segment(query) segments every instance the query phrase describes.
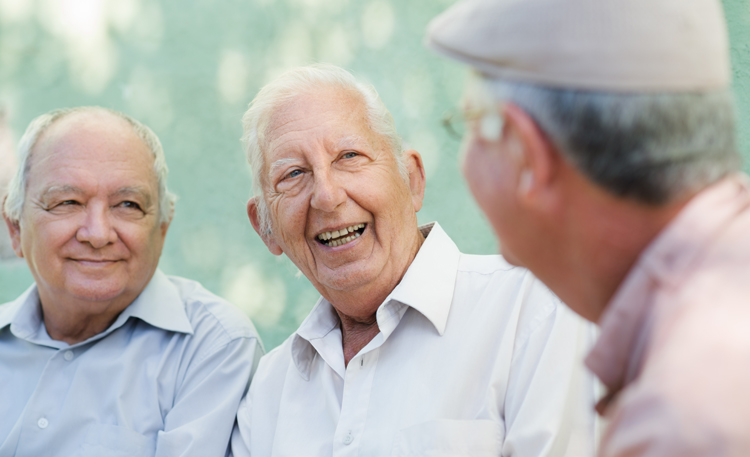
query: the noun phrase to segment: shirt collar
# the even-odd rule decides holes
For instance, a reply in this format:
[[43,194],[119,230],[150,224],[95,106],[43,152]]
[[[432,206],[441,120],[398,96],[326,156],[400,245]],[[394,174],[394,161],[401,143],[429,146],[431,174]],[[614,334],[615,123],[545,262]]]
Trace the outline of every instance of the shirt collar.
[[385,301],[394,300],[414,308],[426,317],[433,325],[440,335],[444,333],[453,296],[460,255],[458,248],[437,222],[419,227],[426,238],[417,255],[405,274],[401,281]]
[[39,305],[39,297],[36,285],[32,284],[29,288],[16,299],[8,303],[0,308],[0,329],[10,325],[12,333],[17,337],[26,339],[32,337],[40,330],[42,323],[42,316],[41,309]]
[[[385,339],[392,333],[404,313],[407,306],[416,309],[431,322],[438,334],[442,336],[445,330],[452,300],[460,254],[459,250],[437,222],[419,227],[426,239],[402,279],[377,310],[376,315],[381,332]],[[304,378],[308,379],[311,363],[316,353],[311,341],[325,336],[339,326],[339,320],[333,307],[325,298],[321,297],[311,312],[301,325],[293,337],[292,346],[292,359]]]
[[750,189],[745,175],[735,174],[713,185],[696,195],[675,218],[642,253],[606,308],[600,321],[601,336],[587,357],[586,364],[611,391],[617,391],[636,377],[640,370],[644,351],[648,342],[648,327],[652,296],[656,288],[662,285],[677,285],[701,254],[723,228],[727,226],[733,217],[750,206]]
[[[135,300],[124,310],[107,330],[92,338],[97,339],[111,332],[120,327],[131,317],[138,318],[156,327],[171,331],[192,334],[193,330],[185,311],[183,302],[176,288],[162,272],[157,269],[147,286]],[[34,284],[15,300],[5,305],[0,308],[0,329],[10,324],[11,331],[16,337],[28,340],[35,337],[42,328],[43,322],[37,286]]]
[[163,272],[157,269],[148,285],[134,301],[120,315],[112,327],[116,328],[118,323],[122,324],[130,317],[138,318],[156,327],[169,331],[173,331],[182,333],[193,334],[193,329],[186,313],[184,303],[177,289]]

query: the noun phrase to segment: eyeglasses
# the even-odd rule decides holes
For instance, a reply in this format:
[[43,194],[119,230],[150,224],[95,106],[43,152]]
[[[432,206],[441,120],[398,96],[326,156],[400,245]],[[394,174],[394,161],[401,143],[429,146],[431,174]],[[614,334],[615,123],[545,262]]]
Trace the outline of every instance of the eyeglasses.
[[446,112],[441,121],[449,136],[457,140],[462,140],[467,131],[467,123],[480,120],[479,131],[482,138],[488,141],[494,141],[499,140],[503,125],[503,120],[498,112],[494,109],[478,108],[477,109],[463,110],[456,109]]
[[464,110],[456,109],[445,112],[441,121],[442,124],[449,136],[460,141],[464,136],[467,130],[466,123],[481,118],[487,110],[481,109]]

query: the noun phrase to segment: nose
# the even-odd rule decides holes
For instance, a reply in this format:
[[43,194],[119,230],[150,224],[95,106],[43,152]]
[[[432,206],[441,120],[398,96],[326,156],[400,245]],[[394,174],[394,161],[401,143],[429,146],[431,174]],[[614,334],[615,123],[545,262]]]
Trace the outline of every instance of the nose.
[[82,243],[89,243],[93,248],[98,249],[116,241],[117,239],[117,234],[111,220],[111,215],[108,208],[103,205],[90,205],[86,210],[85,219],[83,223],[78,229],[76,233],[76,240]]
[[319,172],[314,175],[314,185],[310,205],[316,209],[327,212],[331,212],[345,202],[347,198],[346,190],[342,187],[336,178],[331,173],[327,172]]

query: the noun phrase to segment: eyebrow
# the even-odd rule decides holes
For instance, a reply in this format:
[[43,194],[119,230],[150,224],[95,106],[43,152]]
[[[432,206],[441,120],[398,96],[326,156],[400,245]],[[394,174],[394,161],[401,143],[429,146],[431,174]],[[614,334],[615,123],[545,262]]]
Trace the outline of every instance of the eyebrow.
[[59,194],[82,194],[85,192],[83,190],[77,187],[69,185],[61,185],[59,186],[52,186],[44,190],[40,195],[39,200],[42,201],[55,196]]
[[[339,139],[335,146],[339,149],[343,149],[349,147],[353,147],[361,145],[363,143],[367,144],[367,142],[361,135],[349,135]],[[282,168],[290,163],[298,162],[299,158],[285,158],[274,161],[270,164],[268,174],[269,177],[273,176],[278,169]]]
[[299,161],[299,159],[295,158],[285,158],[274,161],[269,167],[268,177],[269,177],[274,175],[277,169],[282,168],[288,164]]
[[[110,194],[109,197],[121,197],[136,196],[143,200],[147,206],[151,204],[152,199],[151,194],[147,188],[140,186],[136,186],[134,187],[123,187]],[[44,190],[40,196],[40,200],[45,201],[61,194],[71,194],[80,195],[85,193],[83,189],[70,185],[62,185],[58,186],[52,186]]]

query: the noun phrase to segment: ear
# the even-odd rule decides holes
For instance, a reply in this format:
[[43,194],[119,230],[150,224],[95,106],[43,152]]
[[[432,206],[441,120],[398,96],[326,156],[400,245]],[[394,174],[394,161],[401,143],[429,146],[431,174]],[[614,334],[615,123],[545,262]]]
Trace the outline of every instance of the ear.
[[[12,247],[14,251],[17,256],[22,258],[24,257],[21,244],[21,234],[20,221],[18,222],[11,221],[3,209],[2,214],[4,220],[10,235]],[[0,206],[4,207],[5,198]]]
[[266,245],[270,252],[275,255],[281,255],[283,252],[280,246],[275,241],[272,234],[268,233],[263,233],[261,230],[256,198],[260,197],[251,197],[247,204],[247,211],[249,219],[253,227]]
[[559,165],[560,158],[558,152],[537,124],[527,113],[517,106],[511,103],[506,103],[501,110],[504,118],[504,132],[503,139],[512,155],[517,167],[517,192],[519,200],[533,206],[546,205],[553,194],[552,191]]
[[403,152],[403,159],[408,171],[409,179],[409,185],[415,212],[418,212],[422,207],[426,182],[424,167],[421,156],[416,150],[411,149]]
[[163,242],[166,236],[167,232],[167,231],[171,223],[171,219],[169,222],[162,223],[160,227],[161,231],[162,240]]

